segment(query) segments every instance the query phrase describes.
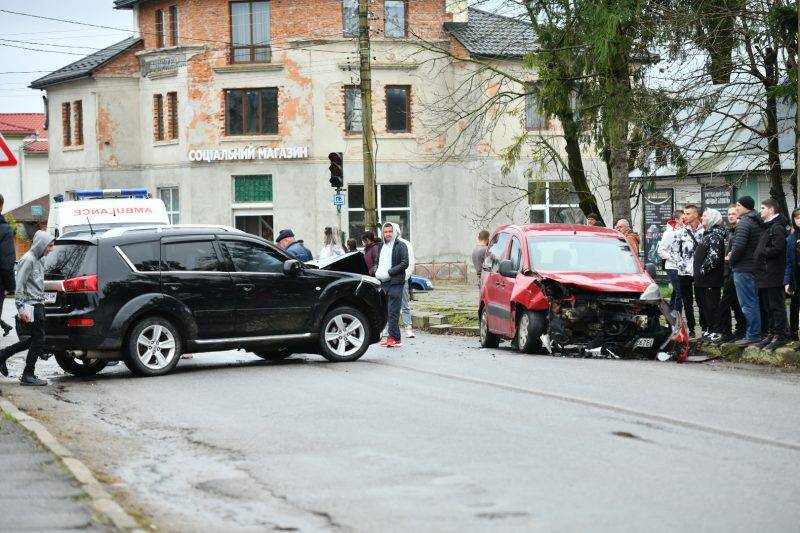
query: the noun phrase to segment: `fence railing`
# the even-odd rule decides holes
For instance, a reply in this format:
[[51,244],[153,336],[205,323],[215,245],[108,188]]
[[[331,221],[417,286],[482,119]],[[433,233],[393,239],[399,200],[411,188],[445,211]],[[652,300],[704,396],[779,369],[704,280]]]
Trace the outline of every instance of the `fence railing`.
[[415,274],[427,277],[433,281],[455,281],[468,282],[470,272],[467,262],[437,262],[418,263],[415,266]]

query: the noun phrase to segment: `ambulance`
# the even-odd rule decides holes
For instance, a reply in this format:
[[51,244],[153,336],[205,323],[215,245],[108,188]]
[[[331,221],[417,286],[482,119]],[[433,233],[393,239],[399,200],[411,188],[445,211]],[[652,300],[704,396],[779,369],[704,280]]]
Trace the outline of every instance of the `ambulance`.
[[50,209],[47,228],[50,233],[56,237],[68,235],[73,236],[100,233],[115,227],[159,224],[170,225],[165,205],[162,200],[151,198],[147,189],[126,189],[80,190],[74,193],[75,200],[65,201],[62,194],[55,197]]

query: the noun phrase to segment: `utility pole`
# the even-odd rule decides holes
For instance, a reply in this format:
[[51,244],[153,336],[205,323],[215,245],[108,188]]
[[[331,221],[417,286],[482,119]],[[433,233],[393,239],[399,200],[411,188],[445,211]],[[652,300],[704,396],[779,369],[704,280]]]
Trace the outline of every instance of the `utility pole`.
[[362,135],[363,157],[365,225],[367,231],[377,231],[377,192],[373,151],[372,105],[371,90],[371,62],[368,8],[369,0],[358,0],[359,28],[360,85],[362,109]]

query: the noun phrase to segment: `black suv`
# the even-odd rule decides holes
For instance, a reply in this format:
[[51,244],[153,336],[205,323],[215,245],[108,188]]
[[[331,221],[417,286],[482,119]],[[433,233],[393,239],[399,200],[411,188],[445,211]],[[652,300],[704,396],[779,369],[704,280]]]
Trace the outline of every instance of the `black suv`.
[[370,345],[377,342],[387,319],[386,300],[377,280],[368,276],[325,270],[303,265],[263,239],[226,227],[165,226],[113,229],[99,235],[57,239],[52,253],[46,259],[46,327],[48,348],[65,371],[75,375],[92,375],[103,369],[110,360],[122,359],[133,373],[143,376],[163,375],[175,368],[183,352],[193,353],[238,348],[249,350],[267,360],[280,360],[296,352],[320,354],[332,362],[353,361],[361,357]]

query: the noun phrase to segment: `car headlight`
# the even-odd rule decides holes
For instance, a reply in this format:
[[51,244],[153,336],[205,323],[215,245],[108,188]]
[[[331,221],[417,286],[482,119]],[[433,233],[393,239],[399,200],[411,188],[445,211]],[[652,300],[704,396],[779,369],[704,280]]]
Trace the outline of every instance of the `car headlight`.
[[642,294],[640,298],[642,300],[646,300],[651,301],[660,300],[661,298],[660,287],[655,283],[651,283],[647,288]]
[[369,283],[376,286],[381,286],[381,282],[376,278],[371,276],[362,275],[362,281]]

